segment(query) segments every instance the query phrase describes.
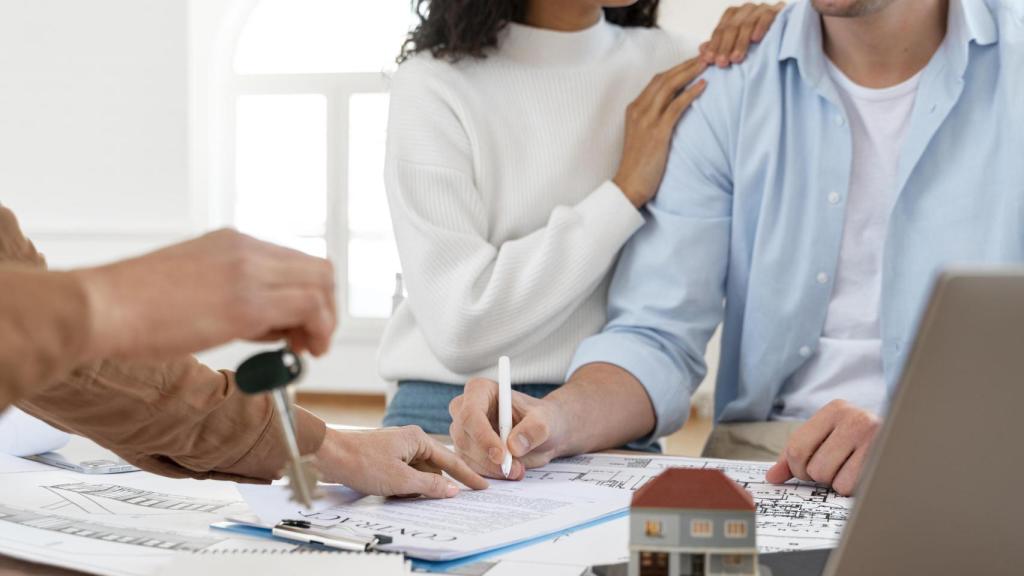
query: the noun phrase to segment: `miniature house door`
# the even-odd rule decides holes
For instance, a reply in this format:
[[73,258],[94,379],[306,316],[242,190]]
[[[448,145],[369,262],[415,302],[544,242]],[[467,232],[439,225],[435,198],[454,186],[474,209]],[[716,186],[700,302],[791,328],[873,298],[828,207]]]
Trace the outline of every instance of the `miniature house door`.
[[668,553],[656,552],[640,552],[640,568],[639,572],[640,576],[669,576],[669,557]]
[[704,554],[695,554],[691,555],[690,554],[691,566],[690,576],[705,576],[705,570],[706,558]]

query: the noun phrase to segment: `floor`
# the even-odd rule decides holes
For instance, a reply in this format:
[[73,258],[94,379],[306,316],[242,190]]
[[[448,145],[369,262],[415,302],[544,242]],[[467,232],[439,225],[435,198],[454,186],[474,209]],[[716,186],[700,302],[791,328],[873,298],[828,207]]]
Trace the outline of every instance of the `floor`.
[[[384,396],[299,393],[297,398],[298,404],[311,411],[330,423],[356,426],[379,427],[385,411]],[[666,454],[685,456],[699,456],[712,427],[710,419],[700,417],[694,412],[685,427],[666,439],[665,450]]]

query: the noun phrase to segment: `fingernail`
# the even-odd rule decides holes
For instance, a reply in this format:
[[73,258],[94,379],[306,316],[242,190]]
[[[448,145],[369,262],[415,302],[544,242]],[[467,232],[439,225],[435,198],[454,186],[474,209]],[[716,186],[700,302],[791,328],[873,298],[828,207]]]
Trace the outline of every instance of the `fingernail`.
[[522,454],[524,454],[529,451],[530,447],[530,442],[525,436],[520,434],[516,436],[515,441],[520,449]]
[[729,62],[728,58],[724,56],[719,56],[717,60],[717,62],[718,66],[723,67],[724,67],[728,66]]
[[491,462],[497,464],[501,464],[504,458],[504,455],[502,451],[495,447],[493,447],[488,450],[488,457]]
[[739,62],[742,58],[742,53],[738,51],[734,51],[732,55],[732,61],[735,62]]
[[460,491],[459,487],[453,483],[449,482],[445,492],[445,496],[449,498],[456,496]]

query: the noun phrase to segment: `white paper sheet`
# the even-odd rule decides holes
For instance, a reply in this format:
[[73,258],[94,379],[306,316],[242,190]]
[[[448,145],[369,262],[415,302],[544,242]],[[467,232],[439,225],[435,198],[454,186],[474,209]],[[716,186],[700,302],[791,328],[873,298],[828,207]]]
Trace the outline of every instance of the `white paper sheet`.
[[756,506],[757,545],[761,553],[768,552],[830,548],[836,546],[853,506],[853,499],[841,496],[825,486],[795,481],[782,485],[768,484],[764,478],[772,463],[646,455],[589,454],[557,460],[542,468],[528,471],[527,478],[542,481],[563,482],[567,481],[581,485],[598,486],[630,494],[666,469],[672,467],[720,469],[753,495]]
[[9,408],[0,414],[0,453],[16,456],[30,456],[60,449],[67,444],[70,438],[68,434],[57,429],[15,408]]
[[451,560],[476,554],[554,533],[623,511],[629,506],[630,494],[564,481],[541,481],[527,480],[520,482],[491,481],[489,489],[482,491],[464,491],[454,498],[445,500],[361,498],[345,487],[325,487],[328,496],[316,503],[311,511],[300,510],[294,503],[289,502],[287,488],[280,486],[239,486],[239,490],[264,524],[272,525],[284,519],[304,519],[323,529],[345,531],[362,535],[382,534],[394,537],[393,544],[382,549],[403,551],[411,557],[429,560]]
[[36,472],[59,471],[59,469],[43,464],[21,458],[0,453],[0,475],[8,474],[32,473]]
[[179,551],[258,549],[273,547],[291,551],[295,546],[262,539],[254,540],[211,531],[208,526],[230,514],[246,513],[248,509],[239,497],[233,483],[168,479],[141,472],[114,476],[92,476],[48,468],[48,472],[3,474],[0,479],[0,554],[91,573],[124,576],[151,575]]

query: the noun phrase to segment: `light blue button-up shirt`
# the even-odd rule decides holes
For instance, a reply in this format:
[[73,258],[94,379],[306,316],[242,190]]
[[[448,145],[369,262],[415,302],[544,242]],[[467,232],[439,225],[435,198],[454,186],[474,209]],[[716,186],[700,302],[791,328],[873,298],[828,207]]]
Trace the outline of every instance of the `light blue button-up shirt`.
[[[716,417],[721,421],[765,421],[784,382],[815,352],[824,324],[839,255],[852,162],[852,137],[846,113],[826,69],[820,17],[806,0],[785,9],[765,39],[740,67],[707,71],[708,89],[678,125],[663,186],[647,211],[647,222],[624,249],[609,293],[609,321],[603,332],[582,342],[569,372],[594,361],[616,364],[640,379],[653,402],[658,422],[652,438],[673,432],[685,422],[691,394],[705,376],[704,351],[716,327],[724,321],[721,359],[716,394]],[[946,38],[924,70],[899,164],[896,199],[884,248],[881,312],[882,355],[887,386],[892,391],[936,272],[952,263],[1018,263],[1024,260],[1024,0],[951,0]]]

